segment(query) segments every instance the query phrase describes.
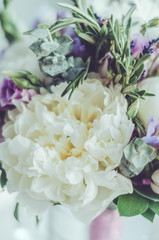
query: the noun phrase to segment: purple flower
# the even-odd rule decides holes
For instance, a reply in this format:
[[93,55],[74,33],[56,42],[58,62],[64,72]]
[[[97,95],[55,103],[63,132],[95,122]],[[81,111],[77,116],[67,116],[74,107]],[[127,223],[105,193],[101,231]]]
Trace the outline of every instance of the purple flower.
[[[80,38],[76,35],[74,31],[74,27],[69,27],[71,26],[63,28],[61,31],[60,31],[62,35],[67,35],[72,38],[73,42],[73,46],[71,52],[70,51],[69,55],[72,55],[76,57],[80,57],[84,59],[88,57],[89,55],[88,47],[86,50],[86,47],[82,42]],[[57,14],[57,19],[69,17],[71,16],[65,11],[62,12]]]
[[14,104],[13,104],[12,100],[17,99],[15,100],[20,100],[27,103],[28,102],[30,101],[32,96],[33,96],[38,93],[35,90],[31,89],[22,89],[17,86],[12,80],[5,78],[2,83],[0,87],[0,110],[2,111],[11,110],[15,108]]
[[149,40],[146,38],[141,34],[136,34],[132,37],[133,45],[131,48],[131,53],[133,58],[137,58],[135,57],[140,56],[140,53],[142,53],[144,49],[145,45],[147,48],[149,44]]
[[70,51],[69,55],[74,55],[75,57],[79,57],[84,58],[88,57],[88,50],[86,50],[86,46],[82,43],[81,39],[78,37],[77,36],[74,31],[74,28],[72,27],[68,27],[65,32],[64,34],[65,34],[71,37],[73,41],[73,46],[71,52]]
[[107,77],[108,79],[107,72],[110,68],[112,64],[114,58],[112,54],[109,52],[105,54],[105,55],[99,62],[100,65],[98,71],[100,74],[101,78],[105,78]]
[[144,137],[143,138],[144,141],[149,145],[156,148],[159,148],[159,119],[155,121],[154,118],[151,118],[151,119],[148,124],[147,129],[147,135]]

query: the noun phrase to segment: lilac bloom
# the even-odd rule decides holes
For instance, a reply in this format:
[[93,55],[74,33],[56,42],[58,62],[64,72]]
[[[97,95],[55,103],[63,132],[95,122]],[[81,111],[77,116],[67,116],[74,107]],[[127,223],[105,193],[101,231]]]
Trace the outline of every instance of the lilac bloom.
[[133,58],[137,58],[135,57],[140,56],[140,53],[142,53],[144,49],[145,45],[147,48],[149,44],[149,39],[145,38],[142,34],[136,34],[132,37],[133,45],[131,47],[131,53]]
[[77,36],[74,31],[74,28],[72,27],[68,27],[65,32],[64,34],[65,34],[71,37],[73,41],[73,46],[71,52],[70,51],[69,55],[74,55],[75,57],[79,57],[84,58],[88,57],[88,50],[86,50],[86,46],[82,43],[81,39],[78,37]]
[[143,137],[143,140],[149,145],[156,148],[159,148],[159,119],[155,121],[154,118],[151,118],[151,119],[148,124],[147,131],[147,133],[145,137]]
[[[68,26],[70,27],[66,27],[59,31],[62,33],[60,34],[67,35],[72,38],[73,42],[73,46],[71,52],[70,51],[69,55],[72,55],[76,57],[87,58],[89,54],[88,55],[88,50],[86,50],[86,46],[82,43],[81,39],[76,35],[74,31],[74,27],[72,26]],[[57,14],[57,19],[63,18],[70,17],[67,12],[63,11],[63,12]]]
[[14,104],[13,104],[12,100],[20,100],[27,103],[28,102],[30,101],[32,96],[33,96],[38,93],[35,90],[31,89],[22,89],[16,85],[13,81],[7,78],[5,78],[2,83],[0,87],[0,110],[2,111],[11,110],[15,108]]

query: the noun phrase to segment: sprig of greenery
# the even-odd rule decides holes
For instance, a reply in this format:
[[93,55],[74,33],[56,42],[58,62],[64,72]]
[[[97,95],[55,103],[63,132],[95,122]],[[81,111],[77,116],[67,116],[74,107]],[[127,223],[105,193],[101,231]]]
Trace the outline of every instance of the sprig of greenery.
[[141,26],[140,32],[144,35],[146,32],[148,28],[158,27],[159,25],[159,18],[155,18],[150,20],[149,21]]
[[63,92],[61,96],[63,97],[65,95],[71,90],[71,92],[69,96],[69,100],[70,99],[75,89],[78,88],[79,85],[83,83],[83,82],[87,76],[89,70],[91,59],[92,58],[88,58],[87,62],[86,63],[86,69],[82,70],[81,71],[78,75],[73,81],[74,82],[71,82]]
[[88,14],[83,11],[77,7],[75,6],[71,6],[73,5],[62,3],[57,4],[62,7],[66,8],[70,10],[77,16],[78,16],[78,18],[86,20],[90,23],[95,27],[97,31],[100,31],[100,27],[97,21]]
[[75,6],[84,11],[86,11],[86,0],[72,0],[72,2],[73,2]]

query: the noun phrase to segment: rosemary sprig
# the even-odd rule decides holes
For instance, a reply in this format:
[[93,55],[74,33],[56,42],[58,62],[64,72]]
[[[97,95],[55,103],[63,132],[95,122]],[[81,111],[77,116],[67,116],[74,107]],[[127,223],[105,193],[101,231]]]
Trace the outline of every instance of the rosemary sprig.
[[71,90],[71,92],[69,96],[69,100],[70,99],[75,89],[79,87],[79,85],[83,83],[83,82],[86,78],[89,70],[91,59],[92,58],[88,58],[87,62],[86,63],[86,69],[81,71],[78,75],[74,80],[75,81],[71,82],[63,92],[61,96],[63,97],[65,95]]

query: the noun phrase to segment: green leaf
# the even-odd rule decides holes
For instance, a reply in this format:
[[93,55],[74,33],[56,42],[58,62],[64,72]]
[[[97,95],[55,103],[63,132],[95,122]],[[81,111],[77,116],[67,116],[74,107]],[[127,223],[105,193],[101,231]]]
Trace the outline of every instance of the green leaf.
[[31,35],[39,39],[44,39],[48,37],[49,33],[47,29],[43,28],[36,28],[36,29],[22,33],[25,35]]
[[143,213],[148,209],[149,205],[149,201],[142,197],[136,193],[135,192],[132,194],[123,195],[119,196],[117,206],[118,204],[118,209],[120,216],[126,216],[130,217],[131,216],[135,216]]
[[134,121],[139,129],[140,129],[143,134],[146,135],[146,132],[144,127],[141,121],[136,117],[134,120]]
[[133,13],[136,8],[136,5],[133,5],[127,13],[123,18],[123,19],[122,23],[124,25],[122,26],[127,25],[127,23],[131,17]]
[[29,72],[29,71],[22,70],[20,71],[15,72],[17,71],[3,71],[2,73],[9,77],[10,79],[15,78],[23,78],[29,81],[34,85],[37,86],[41,86],[41,83],[37,76],[34,75]]
[[12,0],[5,0],[3,1],[4,3],[4,7],[7,8],[9,4],[10,4]]
[[39,59],[39,64],[42,71],[46,74],[46,73],[51,76],[54,76],[59,74],[64,73],[70,68],[74,67],[74,61],[73,57],[66,59],[66,57],[62,55],[58,55],[56,56],[49,56],[40,60]]
[[19,203],[17,203],[15,207],[14,214],[15,219],[18,221],[19,221]]
[[92,37],[87,34],[81,32],[77,29],[74,30],[74,31],[78,37],[79,37],[93,45],[97,44],[96,43],[96,42]]
[[59,43],[56,40],[51,42],[48,41],[38,40],[35,42],[29,47],[34,53],[37,57],[38,59],[42,59],[40,58],[45,57],[49,55],[59,47]]
[[[132,78],[135,77],[138,79],[140,78],[143,73],[145,67],[143,63],[135,72]],[[131,79],[130,80],[131,82]]]
[[152,200],[156,202],[159,202],[159,195],[154,193],[151,188],[150,186],[141,186],[143,187],[139,186],[135,186],[134,190],[140,195],[150,200]]
[[73,0],[74,3],[75,1],[75,5],[80,9],[83,11],[86,11],[86,1],[84,0]]
[[143,139],[139,138],[135,138],[125,147],[124,151],[124,155],[127,161],[125,163],[128,169],[136,175],[138,175],[144,168],[148,163],[155,159],[157,153],[156,149],[146,144]]
[[138,60],[138,61],[134,68],[133,74],[131,75],[134,75],[136,71],[137,70],[138,70],[141,65],[147,60],[148,60],[151,55],[152,54],[147,54],[143,56]]
[[35,86],[28,81],[27,79],[23,78],[17,78],[13,77],[10,79],[14,82],[15,82],[16,85],[23,89],[23,88],[26,89],[33,89],[38,91],[39,89],[39,87],[37,86]]
[[157,16],[156,18],[149,20],[148,25],[149,28],[159,26],[159,19]]
[[16,24],[14,24],[13,19],[12,21],[11,16],[9,12],[5,10],[0,12],[0,22],[6,38],[10,44],[11,43],[12,43],[18,40],[20,40],[20,33],[18,29]]
[[62,35],[56,38],[56,39],[58,43],[59,44],[57,50],[56,48],[55,52],[61,55],[67,55],[72,49],[72,45],[73,41],[69,36],[65,35]]
[[119,40],[117,36],[117,32],[116,34],[113,24],[113,16],[112,14],[110,21],[109,20],[110,27],[112,31],[114,37],[115,43],[117,50],[121,55],[122,53],[122,51],[120,45]]
[[128,109],[127,115],[129,119],[132,119],[136,117],[138,113],[140,105],[140,102],[138,98],[137,100],[130,105]]
[[87,76],[89,70],[91,59],[92,58],[88,58],[86,64],[86,69],[82,70],[78,75],[73,81],[74,82],[71,82],[63,92],[61,96],[63,97],[65,95],[71,90],[71,92],[69,96],[69,100],[70,99],[75,89],[78,88],[79,85],[83,83],[83,82]]
[[40,221],[38,216],[36,216],[36,223],[38,227]]
[[159,215],[159,202],[157,202],[151,201],[150,204],[150,208],[155,214]]
[[57,21],[57,22],[52,25],[50,29],[50,32],[53,34],[59,31],[64,28],[73,24],[83,23],[83,24],[94,27],[94,24],[91,23],[85,19],[78,18],[72,17],[70,18],[62,18],[58,20]]
[[2,166],[2,164],[0,161],[0,167],[1,173],[0,178],[0,182],[2,189],[4,188],[7,182],[7,178],[6,173]]
[[100,27],[97,21],[95,20],[86,13],[80,9],[76,7],[69,4],[63,3],[59,3],[58,5],[71,10],[73,13],[78,14],[79,17],[85,19],[90,23],[94,25],[93,26],[97,29],[96,30],[100,31]]
[[149,221],[153,222],[155,215],[155,213],[150,209],[149,209],[143,213],[142,212],[142,216],[149,220]]

